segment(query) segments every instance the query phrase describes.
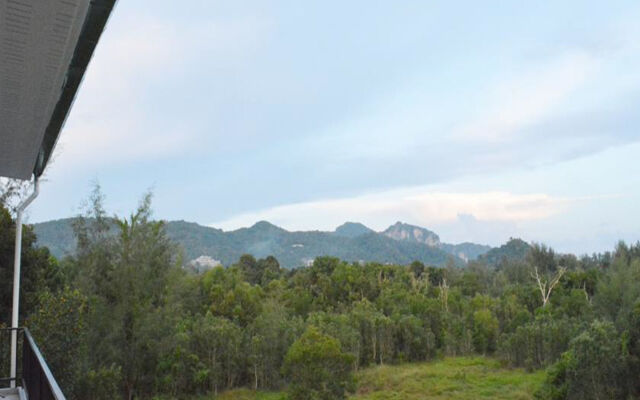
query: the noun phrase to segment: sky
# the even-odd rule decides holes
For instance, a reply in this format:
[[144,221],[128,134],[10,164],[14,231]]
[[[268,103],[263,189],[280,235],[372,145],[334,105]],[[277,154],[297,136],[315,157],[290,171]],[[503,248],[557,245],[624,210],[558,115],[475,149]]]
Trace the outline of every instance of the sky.
[[581,254],[612,249],[618,240],[640,240],[640,23],[640,4],[636,1],[542,1],[538,2],[416,1],[179,1],[119,1],[96,50],[61,137],[38,199],[29,212],[30,223],[76,215],[96,181],[102,186],[108,210],[123,217],[129,214],[147,189],[153,190],[155,217],[170,220],[185,220],[229,230],[266,220],[290,230],[332,230],[345,221],[357,221],[379,231],[399,220],[435,230],[446,243],[469,241],[497,246],[512,237],[545,243],[559,251]]

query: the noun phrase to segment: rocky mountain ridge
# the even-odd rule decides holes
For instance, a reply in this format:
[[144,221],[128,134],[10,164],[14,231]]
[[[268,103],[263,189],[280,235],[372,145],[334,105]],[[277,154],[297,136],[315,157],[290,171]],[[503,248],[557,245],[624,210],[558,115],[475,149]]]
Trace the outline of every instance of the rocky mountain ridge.
[[[249,253],[259,258],[274,255],[284,268],[293,268],[307,265],[319,256],[328,255],[355,262],[368,261],[386,263],[407,264],[417,260],[429,265],[442,266],[450,262],[460,265],[490,251],[491,247],[472,243],[452,244],[442,243],[438,235],[427,229],[399,222],[382,232],[377,232],[358,222],[347,222],[331,232],[321,231],[305,231],[291,232],[265,221],[258,222],[252,226],[231,231],[226,231],[185,221],[170,221],[165,224],[168,236],[181,247],[185,260],[197,260],[210,259],[228,265],[236,261],[242,254]],[[53,254],[58,257],[73,254],[75,250],[75,239],[73,235],[72,224],[73,218],[34,224],[39,244],[49,247]]]

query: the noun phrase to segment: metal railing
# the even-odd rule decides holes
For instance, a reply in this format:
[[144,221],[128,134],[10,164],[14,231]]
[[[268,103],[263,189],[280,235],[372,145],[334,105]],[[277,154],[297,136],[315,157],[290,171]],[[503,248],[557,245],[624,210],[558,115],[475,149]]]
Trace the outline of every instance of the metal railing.
[[[0,388],[4,388],[9,387],[13,382],[20,386],[21,380],[20,376],[12,376],[10,372],[10,362],[11,358],[10,354],[11,344],[11,338],[12,332],[16,331],[20,332],[20,329],[10,328],[0,328]],[[18,334],[18,354],[22,353],[23,336],[22,334]],[[18,360],[18,371],[21,371],[21,356]]]
[[[33,338],[27,328],[2,328],[0,332],[0,387],[9,386],[13,381],[16,386],[22,386],[26,393],[29,400],[66,400],[66,399],[44,359]],[[18,352],[21,356],[18,360],[17,376],[10,376],[9,369],[10,338],[13,331],[17,331],[18,335]]]

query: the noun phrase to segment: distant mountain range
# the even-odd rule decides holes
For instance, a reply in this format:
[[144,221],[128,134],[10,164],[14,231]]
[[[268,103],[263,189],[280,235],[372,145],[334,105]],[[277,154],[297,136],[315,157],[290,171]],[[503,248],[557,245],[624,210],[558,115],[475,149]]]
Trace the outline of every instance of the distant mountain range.
[[[260,258],[271,255],[275,256],[284,268],[293,268],[309,264],[316,257],[326,255],[338,257],[347,261],[372,261],[386,263],[407,264],[417,260],[429,265],[443,266],[450,260],[460,266],[470,260],[474,260],[493,249],[489,246],[471,243],[452,244],[442,243],[438,235],[427,229],[399,222],[391,226],[382,232],[377,232],[360,223],[348,222],[340,226],[334,232],[316,231],[305,231],[291,232],[265,221],[261,221],[250,227],[227,232],[214,228],[183,221],[172,221],[165,223],[168,236],[182,247],[186,260],[194,260],[203,256],[226,265],[232,264],[243,254],[248,253]],[[35,224],[34,228],[40,245],[47,246],[57,258],[74,253],[76,245],[72,227],[72,218],[64,219]]]

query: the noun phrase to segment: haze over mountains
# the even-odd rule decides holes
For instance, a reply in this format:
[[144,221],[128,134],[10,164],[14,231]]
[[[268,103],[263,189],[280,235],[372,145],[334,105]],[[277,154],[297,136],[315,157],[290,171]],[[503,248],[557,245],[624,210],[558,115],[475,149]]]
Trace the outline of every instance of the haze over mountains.
[[[459,266],[492,250],[490,246],[472,243],[450,244],[441,242],[437,234],[427,229],[399,222],[381,232],[377,232],[360,223],[347,222],[336,228],[334,232],[316,231],[303,231],[291,232],[265,221],[259,222],[250,227],[226,232],[218,229],[184,221],[171,221],[166,223],[167,235],[182,247],[185,260],[193,260],[203,256],[207,259],[216,260],[225,265],[235,262],[243,254],[249,253],[258,258],[274,255],[284,268],[293,268],[306,265],[319,256],[328,255],[351,261],[372,261],[386,263],[407,264],[417,260],[429,265],[442,266],[451,260]],[[69,218],[35,224],[34,228],[40,245],[47,246],[57,258],[74,253],[76,245],[72,227],[73,218]]]

